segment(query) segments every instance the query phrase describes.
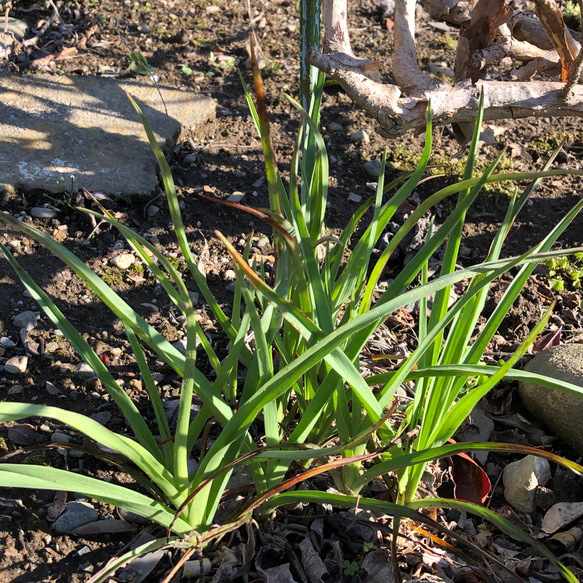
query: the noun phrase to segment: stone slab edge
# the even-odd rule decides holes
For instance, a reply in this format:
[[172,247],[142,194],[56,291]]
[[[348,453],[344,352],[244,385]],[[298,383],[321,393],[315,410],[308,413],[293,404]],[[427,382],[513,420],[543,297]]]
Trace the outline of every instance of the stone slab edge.
[[35,75],[29,76],[0,75],[0,189],[42,190],[51,193],[66,192],[71,184],[71,175],[75,180],[75,188],[84,187],[91,191],[100,191],[112,195],[151,194],[159,187],[157,164],[138,116],[127,97],[126,92],[134,97],[152,127],[158,141],[165,151],[170,150],[185,131],[197,133],[215,116],[216,102],[209,97],[143,80],[122,80],[97,77]]

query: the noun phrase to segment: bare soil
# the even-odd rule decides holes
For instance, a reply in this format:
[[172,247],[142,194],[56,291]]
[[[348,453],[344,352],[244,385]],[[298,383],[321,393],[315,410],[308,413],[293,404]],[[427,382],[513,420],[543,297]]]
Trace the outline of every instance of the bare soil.
[[[218,115],[201,136],[186,140],[168,155],[184,205],[184,220],[216,294],[227,307],[230,299],[225,272],[233,266],[213,232],[220,229],[238,248],[253,233],[255,246],[270,230],[246,214],[200,199],[200,191],[223,199],[238,191],[244,193],[243,203],[262,208],[269,205],[260,145],[236,70],[240,68],[249,84],[247,43],[249,24],[246,2],[186,0],[135,1],[95,0],[57,3],[59,14],[40,36],[36,45],[16,46],[8,66],[19,75],[33,75],[40,71],[57,74],[133,76],[128,48],[143,52],[162,83],[211,95],[218,103]],[[56,501],[54,492],[1,490],[0,503],[0,583],[81,583],[134,538],[135,532],[78,537],[56,535],[51,530],[51,510]],[[327,226],[341,230],[359,206],[349,198],[371,196],[371,178],[363,165],[388,150],[387,183],[415,166],[426,136],[409,134],[389,141],[376,133],[375,123],[336,86],[327,87],[322,103],[322,130],[332,165]],[[184,335],[168,302],[157,293],[154,280],[138,268],[122,273],[106,263],[116,252],[119,235],[108,229],[95,233],[88,219],[72,210],[70,192],[50,201],[43,193],[13,192],[0,197],[0,209],[17,215],[49,201],[60,209],[56,219],[26,219],[57,237],[101,275],[172,342]],[[116,378],[121,378],[146,417],[151,415],[145,391],[118,322],[66,267],[37,244],[3,228],[0,234],[24,266],[54,299],[102,357]],[[44,318],[28,335],[34,344],[26,373],[19,376],[1,375],[0,390],[3,399],[58,405],[80,413],[109,415],[108,428],[126,432],[122,418],[96,381],[88,381],[72,371],[80,359]],[[263,54],[265,82],[279,167],[286,177],[299,117],[284,95],[298,96],[298,15],[296,3],[289,0],[253,0],[251,8]],[[550,152],[565,138],[558,160],[559,167],[581,168],[583,152],[583,123],[577,119],[509,121],[490,125],[479,161],[485,166],[507,146],[503,167],[520,171],[539,169]],[[583,341],[579,291],[554,292],[543,268],[529,283],[497,337],[492,359],[511,351],[522,340],[553,300],[558,300],[549,329],[563,326],[562,341]],[[549,180],[539,187],[509,234],[506,254],[519,254],[543,238],[580,197],[581,179],[571,177]],[[8,435],[8,426],[0,426],[0,454],[21,462],[48,464],[109,479],[127,481],[130,477],[89,456],[66,458],[54,448],[42,448],[61,427],[54,423],[31,420],[32,440],[23,444]],[[482,194],[468,216],[462,256],[467,265],[483,260],[508,206],[509,189],[491,188]],[[363,0],[349,6],[354,51],[379,60],[389,80],[393,39],[373,0]],[[177,251],[163,194],[157,199],[116,200],[111,206],[124,222],[156,241],[169,255]],[[11,319],[19,312],[35,308],[6,261],[0,260],[0,335],[14,339],[16,346],[4,350],[3,359],[27,352]],[[413,206],[440,187],[459,179],[455,156],[461,149],[450,128],[434,129],[434,174],[445,174],[421,184],[410,201]],[[418,41],[420,61],[426,66],[453,67],[455,32],[438,30],[422,10],[418,12]],[[259,565],[276,538],[287,550],[274,560],[287,563],[300,537],[281,527],[287,521],[296,525],[309,523],[310,516],[283,516],[279,522],[261,525],[257,544],[263,544]],[[546,574],[547,563],[528,560],[530,551],[495,533],[487,548],[525,575]],[[50,3],[16,2],[11,15],[26,21],[35,32],[54,14]],[[524,413],[511,385],[501,387],[484,406],[493,414]],[[403,552],[403,573],[447,577],[447,573],[422,562],[418,545]],[[552,489],[560,499],[583,500],[583,487],[568,476],[556,471]],[[505,503],[499,484],[494,490],[491,506],[536,529],[543,512],[520,518]],[[227,344],[201,303],[197,311],[219,354],[226,354]],[[344,559],[359,559],[343,528],[333,521],[327,524],[331,537],[341,542]],[[533,443],[523,429],[497,424],[494,440]],[[466,575],[455,569],[448,574],[460,581],[495,581],[482,562]],[[161,365],[161,391],[166,399],[178,396],[179,378]],[[578,217],[560,241],[563,248],[583,244],[583,218]],[[391,333],[413,347],[411,327],[394,319]],[[232,581],[256,580],[258,563],[251,559]],[[493,484],[510,457],[491,456],[489,467]],[[145,581],[161,581],[174,558],[165,558]],[[404,265],[405,248],[386,271],[387,280]],[[117,516],[117,510],[104,504],[94,504],[102,516]],[[556,441],[552,450],[575,459],[566,446]],[[353,141],[351,134],[364,129],[369,139]],[[452,208],[446,201],[438,210],[438,221]],[[359,575],[345,576],[340,572],[337,581],[360,581]],[[160,211],[150,216],[147,209],[153,205]]]

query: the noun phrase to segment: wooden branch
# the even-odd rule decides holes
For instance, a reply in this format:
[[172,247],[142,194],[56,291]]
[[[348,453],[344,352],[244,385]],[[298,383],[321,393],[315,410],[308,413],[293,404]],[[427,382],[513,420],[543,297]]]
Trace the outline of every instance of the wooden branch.
[[357,70],[347,70],[329,56],[312,50],[309,57],[310,62],[338,81],[350,97],[379,122],[382,130],[391,135],[401,134],[411,129],[424,130],[428,102],[431,101],[432,119],[436,124],[473,122],[476,118],[481,89],[484,88],[485,96],[484,120],[532,117],[562,117],[566,116],[583,117],[583,86],[575,85],[570,100],[566,102],[561,99],[562,83],[530,82],[509,82],[479,81],[474,85],[465,82],[452,86],[442,86],[415,96],[405,97],[396,85],[385,85],[372,81]]
[[560,57],[562,66],[562,81],[567,81],[573,68],[573,64],[580,48],[571,35],[564,22],[560,9],[554,0],[535,0],[535,11],[543,26],[543,28]]
[[475,69],[481,70],[491,63],[498,62],[502,59],[507,56],[520,61],[527,62],[539,58],[544,59],[549,62],[560,63],[559,57],[556,51],[552,50],[544,50],[528,42],[520,41],[514,38],[507,24],[500,26],[499,33],[501,38],[486,48],[474,52],[472,56]]
[[351,70],[358,70],[370,78],[376,81],[380,81],[380,64],[376,61],[368,59],[360,59],[355,56],[351,47],[348,29],[347,12],[347,0],[323,0],[322,7],[322,23],[324,26],[324,42],[323,40],[324,51],[331,54],[336,62],[343,63],[344,66]]
[[415,14],[416,0],[395,0],[394,29],[394,52],[392,73],[399,86],[405,93],[410,94],[433,89],[440,85],[439,81],[420,69],[417,62],[417,53],[415,45]]
[[527,81],[537,74],[544,73],[548,75],[561,75],[561,62],[557,54],[556,60],[549,60],[542,58],[537,58],[530,61],[525,65],[516,70],[514,74],[515,80],[523,82]]
[[470,21],[470,8],[467,0],[422,0],[421,3],[424,9],[429,13],[431,17],[437,20],[445,21],[452,24],[460,25]]

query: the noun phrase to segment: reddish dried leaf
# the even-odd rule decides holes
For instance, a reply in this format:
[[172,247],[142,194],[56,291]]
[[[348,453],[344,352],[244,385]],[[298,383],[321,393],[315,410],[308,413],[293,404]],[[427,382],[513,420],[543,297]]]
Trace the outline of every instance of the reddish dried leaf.
[[557,330],[549,333],[544,336],[537,341],[533,346],[533,353],[537,354],[538,353],[551,347],[560,345],[561,336],[562,332],[562,325]]
[[480,466],[471,458],[465,454],[461,453],[451,457],[452,468],[450,473],[455,486],[454,491],[454,498],[460,500],[471,502],[482,505],[485,502],[491,490],[491,484],[489,478]]
[[8,437],[13,443],[24,446],[28,446],[34,444],[38,435],[32,426],[27,424],[22,424],[8,428]]

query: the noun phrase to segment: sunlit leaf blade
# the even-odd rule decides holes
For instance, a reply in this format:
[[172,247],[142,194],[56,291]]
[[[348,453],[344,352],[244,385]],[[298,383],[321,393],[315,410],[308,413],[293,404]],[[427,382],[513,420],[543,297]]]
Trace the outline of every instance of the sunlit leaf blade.
[[[167,527],[171,524],[174,518],[174,511],[170,508],[151,498],[125,487],[68,471],[42,466],[33,465],[0,463],[0,482],[3,487],[18,488],[30,488],[42,490],[52,490],[72,492],[76,492],[118,507],[126,509]],[[175,532],[180,535],[188,534],[192,528],[185,522],[179,519],[174,525]]]

